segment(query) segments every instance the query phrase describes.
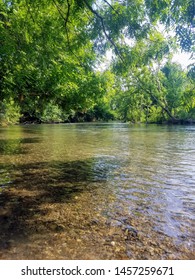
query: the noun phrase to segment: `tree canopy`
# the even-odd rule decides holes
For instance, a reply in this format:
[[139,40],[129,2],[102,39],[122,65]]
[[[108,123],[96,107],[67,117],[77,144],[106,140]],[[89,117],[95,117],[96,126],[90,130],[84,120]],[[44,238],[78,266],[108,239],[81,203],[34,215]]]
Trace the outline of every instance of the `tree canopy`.
[[[171,62],[172,53],[178,48],[190,52],[193,60],[195,41],[195,4],[193,0],[181,1],[163,0],[159,1],[141,0],[123,0],[119,1],[111,0],[15,0],[11,1],[1,0],[0,5],[0,107],[0,120],[7,119],[14,122],[19,118],[23,121],[30,118],[41,121],[69,121],[111,119],[118,118],[131,121],[155,121],[186,119],[193,119],[195,115],[194,105],[195,101],[194,77],[195,67],[192,62],[188,70],[183,70],[180,65]],[[101,66],[106,56],[106,52],[111,49],[113,53],[113,59],[108,69],[101,71]],[[162,33],[162,27],[166,32]]]

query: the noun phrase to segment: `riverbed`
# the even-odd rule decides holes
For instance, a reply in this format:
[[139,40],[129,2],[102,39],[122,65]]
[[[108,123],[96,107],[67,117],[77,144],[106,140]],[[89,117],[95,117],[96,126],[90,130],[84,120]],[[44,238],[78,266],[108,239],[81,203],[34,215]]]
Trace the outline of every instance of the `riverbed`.
[[118,123],[85,123],[81,124],[35,125],[22,125],[0,128],[0,259],[194,259],[195,225],[195,126],[137,125]]

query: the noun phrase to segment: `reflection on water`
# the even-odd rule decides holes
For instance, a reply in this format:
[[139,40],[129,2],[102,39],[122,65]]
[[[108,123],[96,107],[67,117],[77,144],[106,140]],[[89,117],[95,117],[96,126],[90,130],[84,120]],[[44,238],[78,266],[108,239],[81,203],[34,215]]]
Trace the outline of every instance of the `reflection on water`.
[[[68,218],[78,219],[84,225],[89,217],[93,220],[92,216],[102,217],[106,219],[114,219],[120,223],[127,215],[141,220],[144,217],[152,222],[150,230],[155,231],[173,238],[176,244],[185,244],[190,248],[194,243],[194,231],[195,173],[195,128],[191,126],[134,126],[127,124],[115,124],[82,124],[48,125],[17,126],[6,128],[0,128],[0,206],[2,210],[1,219],[1,227],[3,231],[0,236],[0,240],[7,240],[1,248],[8,246],[15,235],[21,238],[25,235],[29,237],[33,229],[39,234],[49,229],[67,231],[71,237],[76,233],[75,225],[71,232],[71,222]],[[64,206],[64,215],[53,217],[49,221],[50,210],[56,213],[61,210]],[[74,255],[74,248],[70,253]],[[92,240],[90,246],[94,247]]]

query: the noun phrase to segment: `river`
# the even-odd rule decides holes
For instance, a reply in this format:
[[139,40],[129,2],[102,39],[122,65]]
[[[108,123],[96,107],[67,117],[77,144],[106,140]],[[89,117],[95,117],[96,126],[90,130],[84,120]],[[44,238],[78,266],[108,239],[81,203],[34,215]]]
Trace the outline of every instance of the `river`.
[[0,259],[194,259],[195,225],[194,221],[195,199],[195,126],[136,125],[117,123],[84,123],[82,124],[34,125],[20,125],[0,128]]

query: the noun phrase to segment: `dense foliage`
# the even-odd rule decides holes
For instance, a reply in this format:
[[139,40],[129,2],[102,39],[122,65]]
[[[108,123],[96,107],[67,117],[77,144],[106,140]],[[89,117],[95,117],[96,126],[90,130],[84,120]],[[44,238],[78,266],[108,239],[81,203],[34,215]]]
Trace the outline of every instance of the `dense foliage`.
[[[18,121],[59,122],[85,121],[119,119],[126,121],[141,122],[155,122],[170,121],[175,122],[182,120],[195,119],[195,68],[193,62],[186,71],[179,65],[171,62],[171,55],[179,47],[186,51],[190,52],[193,60],[195,41],[195,18],[195,5],[193,0],[179,1],[163,0],[159,1],[139,0],[123,0],[119,1],[93,0],[1,0],[0,9],[0,123],[14,123]],[[106,58],[105,54],[112,48],[112,62],[102,71],[102,64]],[[162,26],[167,32],[161,32]],[[174,36],[170,36],[174,32]]]

